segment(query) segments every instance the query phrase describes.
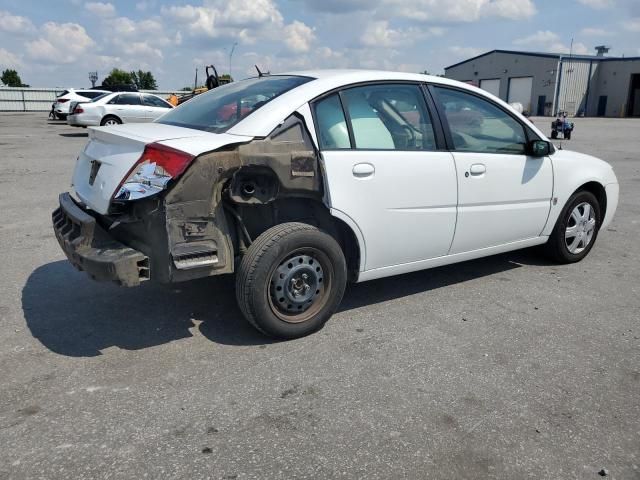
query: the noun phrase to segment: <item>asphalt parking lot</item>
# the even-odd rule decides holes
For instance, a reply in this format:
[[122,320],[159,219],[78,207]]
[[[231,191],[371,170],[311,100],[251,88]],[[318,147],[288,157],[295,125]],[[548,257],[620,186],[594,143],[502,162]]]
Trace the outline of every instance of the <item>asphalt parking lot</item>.
[[[608,119],[576,119],[574,138],[563,146],[610,160],[622,185],[617,215],[584,262],[568,266],[553,265],[529,250],[351,286],[340,310],[321,333],[290,342],[271,342],[246,324],[235,304],[232,281],[209,279],[169,287],[149,284],[131,290],[94,282],[68,265],[53,235],[49,220],[60,192],[68,190],[75,157],[86,141],[86,131],[46,120],[46,114],[0,113],[0,478],[191,478],[233,479],[258,478],[476,478],[597,479],[602,468],[614,479],[640,479],[640,120]],[[546,132],[550,119],[536,119]]]

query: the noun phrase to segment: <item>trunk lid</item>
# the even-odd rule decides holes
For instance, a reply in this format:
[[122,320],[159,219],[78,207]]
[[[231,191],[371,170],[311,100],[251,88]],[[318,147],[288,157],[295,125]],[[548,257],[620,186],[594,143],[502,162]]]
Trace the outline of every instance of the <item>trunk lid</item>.
[[77,159],[72,184],[79,199],[90,208],[100,214],[107,214],[114,193],[141,156],[146,145],[152,143],[160,143],[171,147],[172,141],[178,140],[183,150],[194,156],[217,149],[229,144],[250,140],[250,138],[226,134],[218,134],[181,127],[155,123],[148,124],[134,124],[89,128],[89,140]]

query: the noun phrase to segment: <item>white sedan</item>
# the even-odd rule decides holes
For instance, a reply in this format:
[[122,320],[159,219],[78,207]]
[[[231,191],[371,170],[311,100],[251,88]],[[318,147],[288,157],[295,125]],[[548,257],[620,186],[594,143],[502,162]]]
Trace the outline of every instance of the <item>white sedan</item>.
[[77,103],[67,119],[68,125],[85,127],[92,126],[108,126],[126,123],[141,123],[152,122],[173,108],[171,104],[156,95],[146,93],[128,92],[117,92],[113,93],[106,93],[87,103]]
[[167,283],[223,274],[235,274],[237,300],[245,318],[263,333],[280,338],[295,338],[319,330],[339,307],[347,281],[361,282],[539,245],[558,263],[581,261],[593,247],[599,231],[610,223],[618,204],[618,182],[610,165],[594,157],[555,148],[538,128],[507,104],[477,88],[443,78],[414,74],[366,71],[311,71],[284,75],[263,76],[226,85],[190,100],[151,124],[91,129],[88,143],[78,158],[73,178],[74,194],[61,193],[58,209],[53,213],[54,230],[61,246],[72,263],[95,278],[133,287],[148,279]]

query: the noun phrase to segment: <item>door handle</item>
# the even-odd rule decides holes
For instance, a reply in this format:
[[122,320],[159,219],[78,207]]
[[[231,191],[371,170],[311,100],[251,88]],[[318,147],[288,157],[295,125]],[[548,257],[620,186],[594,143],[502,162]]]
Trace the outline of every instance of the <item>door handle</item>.
[[483,164],[472,164],[469,170],[471,175],[475,176],[479,176],[483,175],[486,171],[486,166]]
[[362,178],[372,176],[375,172],[375,168],[373,164],[367,163],[359,163],[354,165],[352,171],[354,176],[358,178]]

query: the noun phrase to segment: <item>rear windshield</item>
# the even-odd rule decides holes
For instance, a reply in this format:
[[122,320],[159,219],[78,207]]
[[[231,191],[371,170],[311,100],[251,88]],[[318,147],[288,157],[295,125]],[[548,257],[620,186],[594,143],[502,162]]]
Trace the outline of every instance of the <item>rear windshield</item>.
[[198,95],[162,116],[158,123],[173,125],[219,133],[224,132],[274,98],[290,90],[311,80],[311,78],[296,76],[269,76],[258,78],[254,78],[232,83],[218,87],[206,93]]
[[96,97],[104,95],[104,92],[98,91],[81,91],[79,92],[75,92],[82,96],[91,99],[97,98]]
[[96,97],[92,99],[92,103],[95,102],[96,102],[112,94],[111,92],[106,92],[108,93],[103,93]]

